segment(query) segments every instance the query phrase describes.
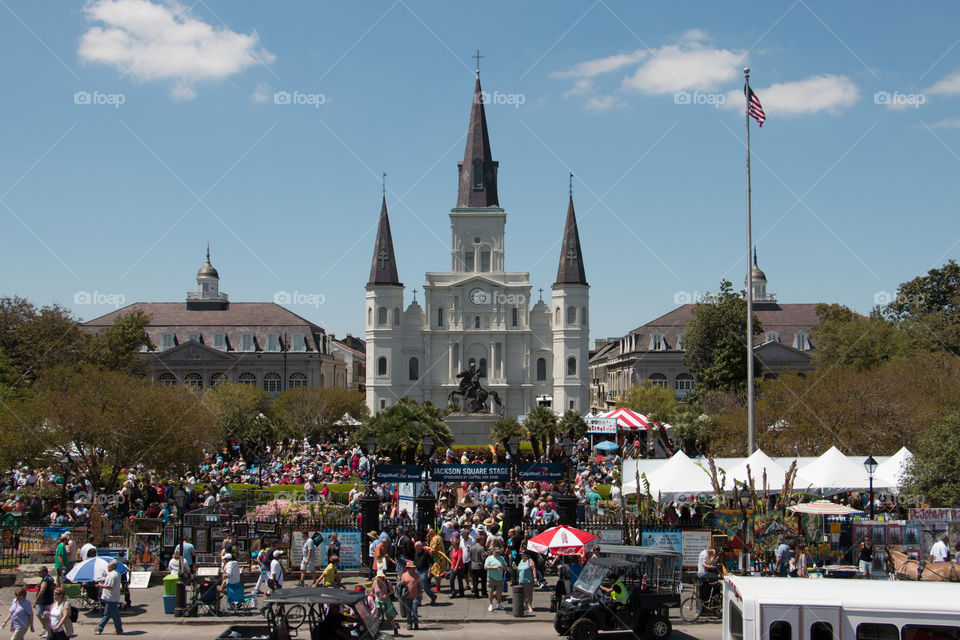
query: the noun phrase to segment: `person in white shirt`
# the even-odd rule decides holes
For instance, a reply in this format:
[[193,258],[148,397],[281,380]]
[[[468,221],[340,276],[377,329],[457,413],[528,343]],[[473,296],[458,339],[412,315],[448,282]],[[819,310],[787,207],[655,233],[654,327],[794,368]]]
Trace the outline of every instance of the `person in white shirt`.
[[948,549],[949,536],[945,532],[935,544],[931,548],[929,555],[929,562],[942,562],[949,559],[949,547]]
[[302,531],[302,558],[300,566],[299,586],[304,586],[305,576],[309,572],[311,582],[315,581],[316,550],[316,545],[312,537],[308,531]]
[[223,578],[221,586],[221,590],[226,592],[228,584],[239,584],[241,580],[240,570],[238,561],[233,558],[232,554],[224,554],[224,563],[222,568]]
[[79,561],[82,562],[87,559],[97,556],[97,549],[93,543],[94,537],[91,533],[87,535],[86,543],[80,548]]
[[112,619],[117,634],[122,636],[123,632],[119,609],[119,605],[121,593],[121,584],[120,577],[117,571],[118,564],[116,560],[111,560],[108,564],[108,571],[102,582],[97,585],[101,590],[100,598],[104,605],[104,614],[97,627],[97,633],[101,635],[107,622]]
[[269,582],[268,584],[271,588],[271,594],[274,590],[282,588],[284,578],[282,565],[280,559],[284,551],[280,550],[275,550],[273,553],[273,558],[271,562],[269,573]]

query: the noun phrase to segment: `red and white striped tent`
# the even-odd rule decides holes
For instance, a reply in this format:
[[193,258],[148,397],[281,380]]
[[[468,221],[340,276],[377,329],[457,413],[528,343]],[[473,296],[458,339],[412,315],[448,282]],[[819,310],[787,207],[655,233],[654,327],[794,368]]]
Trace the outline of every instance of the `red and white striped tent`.
[[672,428],[672,425],[666,424],[661,425],[653,422],[645,415],[636,412],[626,408],[621,408],[596,416],[607,418],[616,418],[618,427],[621,430],[633,431],[642,430],[651,430],[662,426],[667,429]]

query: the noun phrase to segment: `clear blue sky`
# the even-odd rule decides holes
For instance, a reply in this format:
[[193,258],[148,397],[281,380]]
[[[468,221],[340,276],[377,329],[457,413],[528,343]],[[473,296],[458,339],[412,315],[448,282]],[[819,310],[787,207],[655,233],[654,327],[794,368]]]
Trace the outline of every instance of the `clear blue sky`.
[[[55,4],[8,0],[0,3],[0,57],[5,97],[0,103],[0,206],[4,243],[0,293],[67,305],[85,320],[112,310],[111,301],[180,301],[192,287],[208,240],[224,291],[235,301],[271,300],[281,290],[306,296],[290,308],[336,333],[363,334],[363,295],[370,264],[383,170],[401,280],[420,289],[425,273],[449,268],[449,225],[473,84],[473,51],[479,48],[494,157],[500,162],[500,199],[507,212],[507,269],[531,272],[534,287],[548,290],[555,276],[567,196],[567,171],[575,172],[574,192],[591,295],[593,338],[623,333],[669,310],[686,293],[715,291],[722,277],[741,287],[745,270],[742,66],[752,66],[752,84],[767,112],[764,128],[752,127],[754,231],[761,265],[782,302],[840,302],[866,313],[877,296],[957,255],[960,154],[960,8],[955,3],[791,2],[764,3],[506,2],[458,3],[428,1],[244,3],[208,0],[180,4],[131,0]],[[99,293],[102,304],[74,303],[78,292]],[[274,95],[284,90],[303,104],[275,104]]]

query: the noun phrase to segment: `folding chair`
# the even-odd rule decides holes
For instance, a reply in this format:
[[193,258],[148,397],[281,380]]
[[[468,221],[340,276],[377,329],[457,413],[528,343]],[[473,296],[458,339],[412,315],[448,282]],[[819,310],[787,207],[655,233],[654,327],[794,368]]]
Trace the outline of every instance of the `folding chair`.
[[195,611],[194,615],[209,615],[220,616],[220,606],[219,608],[220,595],[218,591],[218,583],[211,580],[203,580],[195,583],[194,590],[194,603]]
[[236,583],[234,584],[227,584],[227,590],[226,594],[227,604],[231,611],[250,610],[252,611],[256,609],[256,594],[252,592],[248,594],[244,592],[244,587],[242,583]]

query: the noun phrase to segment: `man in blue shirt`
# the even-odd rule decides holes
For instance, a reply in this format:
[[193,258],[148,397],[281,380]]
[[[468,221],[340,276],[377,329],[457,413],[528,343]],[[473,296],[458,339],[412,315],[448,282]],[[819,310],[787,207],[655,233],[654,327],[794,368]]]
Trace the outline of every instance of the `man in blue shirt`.
[[179,548],[181,549],[181,558],[182,568],[181,573],[187,575],[191,575],[194,564],[196,551],[194,546],[190,541],[185,538],[182,544]]

